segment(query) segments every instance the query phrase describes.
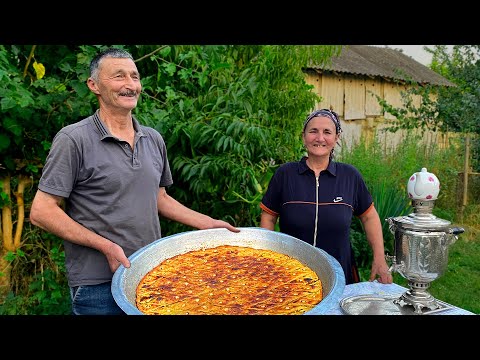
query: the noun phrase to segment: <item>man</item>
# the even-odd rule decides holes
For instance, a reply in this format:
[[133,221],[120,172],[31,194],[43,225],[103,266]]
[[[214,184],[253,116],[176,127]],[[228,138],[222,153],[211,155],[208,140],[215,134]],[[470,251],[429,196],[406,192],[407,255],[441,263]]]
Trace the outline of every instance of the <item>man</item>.
[[167,194],[165,189],[173,183],[164,141],[160,133],[152,128],[140,125],[132,114],[142,90],[140,75],[130,53],[119,49],[111,48],[98,54],[90,63],[90,76],[87,81],[88,88],[97,96],[99,108],[94,114],[78,122],[64,127],[54,137],[31,208],[30,219],[33,224],[64,239],[66,269],[71,296],[73,314],[124,314],[116,303],[111,292],[111,280],[114,272],[121,265],[130,267],[128,257],[137,250],[161,237],[159,215],[198,229],[226,228],[234,232],[241,231],[227,222],[215,219],[186,207]]

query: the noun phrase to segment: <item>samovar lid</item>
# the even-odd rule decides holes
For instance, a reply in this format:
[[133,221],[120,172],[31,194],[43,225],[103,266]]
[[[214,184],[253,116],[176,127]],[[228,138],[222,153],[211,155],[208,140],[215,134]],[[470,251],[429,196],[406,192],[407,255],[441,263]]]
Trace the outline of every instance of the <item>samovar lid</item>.
[[409,230],[434,231],[444,231],[448,232],[451,222],[447,220],[439,218],[432,214],[426,213],[421,213],[415,212],[406,216],[394,217],[392,219],[397,227]]

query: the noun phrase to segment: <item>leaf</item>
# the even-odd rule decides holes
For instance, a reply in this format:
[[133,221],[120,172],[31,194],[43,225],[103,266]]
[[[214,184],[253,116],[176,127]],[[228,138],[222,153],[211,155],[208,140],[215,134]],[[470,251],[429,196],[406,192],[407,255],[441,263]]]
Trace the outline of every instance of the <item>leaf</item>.
[[0,81],[4,80],[5,77],[5,80],[8,79],[8,72],[4,71],[5,70],[0,69]]
[[33,64],[34,70],[35,70],[37,79],[41,79],[44,77],[45,73],[45,68],[43,64],[41,63],[37,63],[36,60]]
[[83,83],[74,81],[72,81],[71,85],[72,87],[77,93],[80,98],[83,98],[87,96],[90,92],[90,91],[87,86]]
[[0,100],[1,109],[3,110],[7,110],[16,107],[17,103],[11,98],[5,98],[5,97]]
[[10,138],[3,134],[0,134],[0,152],[5,149],[7,149],[10,145]]
[[176,65],[172,63],[170,63],[164,66],[166,72],[171,76],[173,76],[175,74],[176,70]]
[[3,124],[4,128],[8,130],[18,137],[19,135],[20,137],[22,133],[22,129],[19,123],[15,120],[9,117],[5,119]]

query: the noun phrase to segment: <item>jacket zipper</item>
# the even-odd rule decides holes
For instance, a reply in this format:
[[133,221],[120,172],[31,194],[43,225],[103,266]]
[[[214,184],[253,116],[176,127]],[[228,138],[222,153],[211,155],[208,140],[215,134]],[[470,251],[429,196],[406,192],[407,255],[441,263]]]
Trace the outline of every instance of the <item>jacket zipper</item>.
[[318,213],[318,207],[319,205],[318,200],[319,182],[319,178],[320,177],[316,176],[316,206],[315,221],[314,236],[313,240],[313,244],[314,248],[316,245],[317,235]]

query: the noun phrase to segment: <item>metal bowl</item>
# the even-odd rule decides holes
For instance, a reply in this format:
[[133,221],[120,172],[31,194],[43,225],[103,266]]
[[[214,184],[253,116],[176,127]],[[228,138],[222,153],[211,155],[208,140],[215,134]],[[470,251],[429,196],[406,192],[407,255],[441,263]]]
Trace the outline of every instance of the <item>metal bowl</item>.
[[138,250],[129,257],[131,264],[130,268],[125,268],[122,264],[114,273],[111,287],[113,296],[118,305],[128,315],[144,315],[136,306],[136,289],[138,284],[145,275],[164,260],[185,252],[224,245],[244,246],[253,248],[270,250],[290,256],[298,260],[315,271],[322,283],[324,297],[320,303],[310,310],[303,314],[308,315],[317,315],[324,314],[334,306],[338,305],[345,286],[345,278],[343,270],[337,260],[321,249],[314,247],[299,239],[282,233],[261,228],[251,227],[240,228],[240,233],[235,233],[223,228],[191,231],[180,233],[162,238]]

